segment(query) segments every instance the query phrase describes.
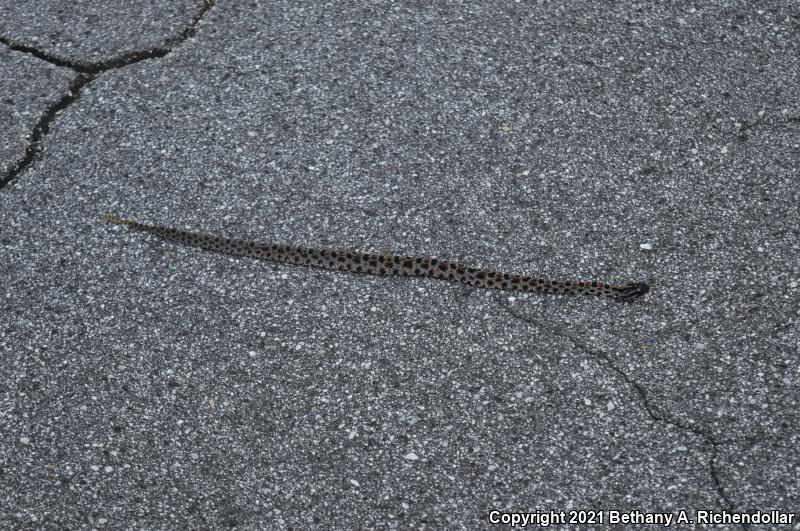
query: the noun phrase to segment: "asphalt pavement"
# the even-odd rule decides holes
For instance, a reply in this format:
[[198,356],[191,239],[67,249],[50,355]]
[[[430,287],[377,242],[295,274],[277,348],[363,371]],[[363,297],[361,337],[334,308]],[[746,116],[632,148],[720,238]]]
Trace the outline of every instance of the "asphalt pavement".
[[[86,1],[73,3],[0,0],[0,504],[2,529],[322,528],[477,529],[514,521],[516,528],[610,527],[693,529],[800,529],[800,10],[790,2],[396,1]],[[650,282],[651,292],[636,301],[486,290],[434,279],[375,277],[249,260],[183,247],[102,221],[97,211],[149,223],[267,242],[446,258],[501,270],[559,278]]]

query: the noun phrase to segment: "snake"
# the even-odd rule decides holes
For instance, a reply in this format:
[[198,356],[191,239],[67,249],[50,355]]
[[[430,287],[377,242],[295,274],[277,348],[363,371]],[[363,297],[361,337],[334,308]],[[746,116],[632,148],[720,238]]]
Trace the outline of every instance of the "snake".
[[258,242],[250,240],[234,239],[134,221],[103,213],[97,214],[108,222],[153,235],[165,240],[210,251],[276,262],[328,269],[383,276],[425,277],[450,280],[476,287],[528,292],[559,294],[585,294],[601,296],[622,300],[634,299],[649,292],[649,284],[642,282],[615,284],[593,280],[558,280],[537,276],[527,276],[471,266],[460,262],[429,257],[366,253],[358,251],[323,249],[294,245]]

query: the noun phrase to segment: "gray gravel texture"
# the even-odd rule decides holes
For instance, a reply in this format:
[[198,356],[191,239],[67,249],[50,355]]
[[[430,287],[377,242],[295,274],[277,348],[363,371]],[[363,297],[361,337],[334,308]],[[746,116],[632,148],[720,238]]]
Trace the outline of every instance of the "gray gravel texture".
[[39,120],[47,111],[51,102],[67,89],[74,75],[67,69],[56,66],[0,45],[0,125],[0,183],[5,179],[1,177],[10,172],[15,162],[23,158],[31,131]]
[[49,0],[0,0],[0,39],[7,44],[30,47],[55,59],[79,65],[87,65],[105,61],[132,52],[140,52],[162,46],[167,38],[178,33],[188,23],[197,7],[197,0],[172,0],[168,2],[153,0],[79,0],[71,2],[61,2]]
[[[53,120],[35,158],[0,191],[0,480],[0,525],[4,527],[485,528],[491,511],[557,510],[694,511],[796,511],[800,504],[800,292],[800,174],[800,13],[783,2],[711,2],[691,8],[670,3],[304,2],[286,1],[188,6],[177,18],[191,23],[145,39],[172,43],[162,58],[140,56],[97,72]],[[431,280],[369,277],[239,259],[178,246],[101,222],[97,210],[166,225],[265,241],[444,257],[516,272],[653,283],[651,294],[631,304],[586,297],[520,295]],[[109,12],[103,41],[94,33],[72,33],[74,61],[101,63],[131,37],[114,29],[161,22]],[[8,4],[14,41],[65,43],[70,39],[23,21],[48,20],[48,10]],[[795,526],[747,525],[730,529],[800,529]],[[103,3],[82,2],[83,9],[102,10]]]

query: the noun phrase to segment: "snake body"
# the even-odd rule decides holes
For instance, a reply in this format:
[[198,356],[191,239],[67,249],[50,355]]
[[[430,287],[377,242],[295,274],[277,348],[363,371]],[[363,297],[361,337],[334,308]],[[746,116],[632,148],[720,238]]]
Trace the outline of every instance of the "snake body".
[[100,217],[110,222],[154,235],[163,239],[216,252],[286,263],[384,276],[414,276],[446,279],[478,287],[546,293],[569,294],[590,294],[620,299],[630,299],[643,295],[649,291],[649,285],[641,282],[614,284],[598,281],[553,280],[536,276],[525,276],[474,267],[458,262],[428,257],[371,254],[357,251],[329,250],[228,238],[155,225],[150,225],[100,213]]

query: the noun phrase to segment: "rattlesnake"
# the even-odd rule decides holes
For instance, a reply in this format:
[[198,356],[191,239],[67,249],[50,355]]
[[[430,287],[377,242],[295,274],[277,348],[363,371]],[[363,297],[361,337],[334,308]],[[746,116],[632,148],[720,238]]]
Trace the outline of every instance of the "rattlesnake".
[[614,284],[597,281],[559,281],[541,277],[524,276],[472,267],[462,263],[429,257],[372,254],[356,251],[328,250],[227,238],[131,221],[107,214],[99,213],[100,217],[110,222],[155,235],[164,239],[217,252],[294,264],[377,275],[417,276],[447,279],[478,287],[549,293],[585,293],[621,299],[630,299],[643,295],[649,291],[649,284],[641,282]]

